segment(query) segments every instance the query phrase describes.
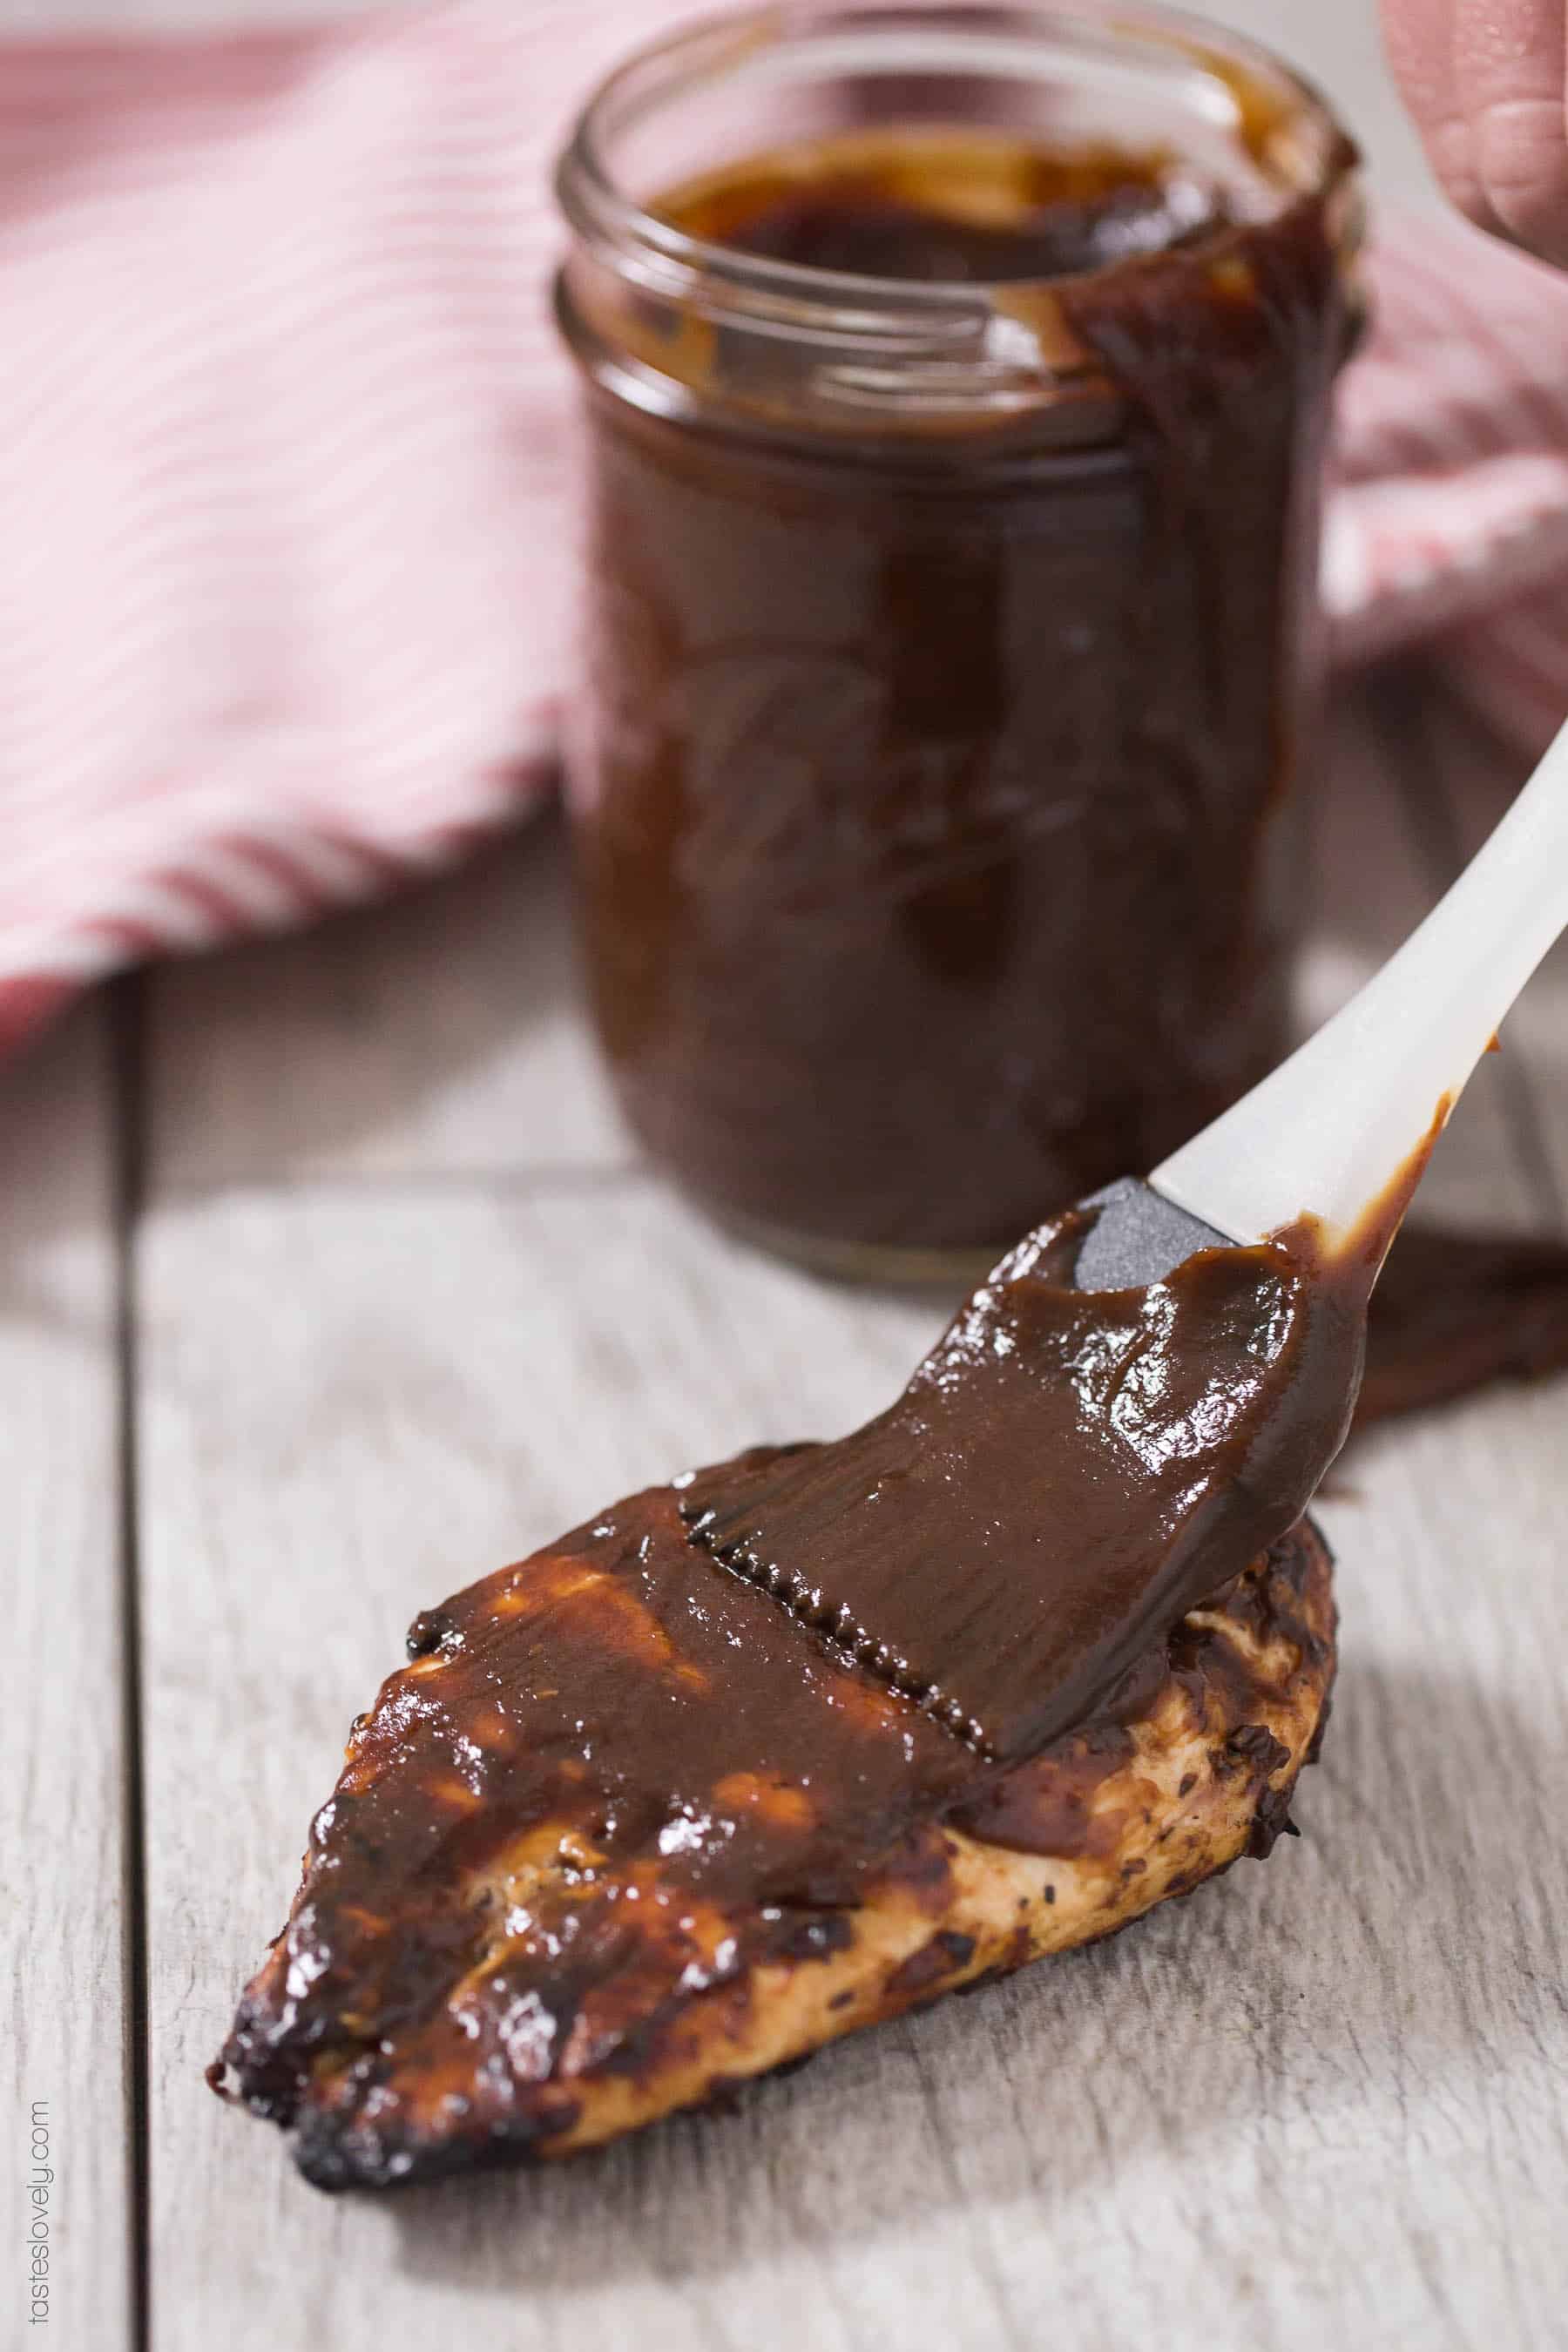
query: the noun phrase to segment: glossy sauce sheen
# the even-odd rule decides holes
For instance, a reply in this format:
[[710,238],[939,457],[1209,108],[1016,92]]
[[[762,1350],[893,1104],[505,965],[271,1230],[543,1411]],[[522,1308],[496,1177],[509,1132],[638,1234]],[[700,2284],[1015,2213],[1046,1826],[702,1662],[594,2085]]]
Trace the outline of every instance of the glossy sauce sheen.
[[763,158],[664,197],[660,215],[706,241],[804,266],[900,281],[990,284],[1047,279],[1086,272],[1135,254],[1159,253],[1229,220],[1225,192],[1186,173],[1169,157],[1102,148],[1058,152],[1002,137],[963,139],[884,133],[830,142],[776,161]]
[[574,792],[586,961],[596,1019],[624,1108],[648,1147],[715,1209],[781,1234],[896,1248],[997,1248],[1062,1202],[1163,1156],[1264,1074],[1285,1047],[1288,961],[1299,908],[1292,790],[1310,751],[1319,470],[1331,379],[1348,341],[1346,298],[1321,203],[1302,199],[1267,223],[1229,218],[1225,197],[1161,157],[1005,150],[938,166],[915,135],[868,163],[864,141],[678,192],[662,208],[678,224],[749,250],[816,266],[1004,285],[1026,317],[1030,285],[1047,285],[1110,392],[1002,421],[939,416],[898,431],[850,404],[795,418],[770,411],[766,361],[715,398],[695,362],[679,420],[642,413],[598,383],[590,390],[591,723]]
[[[1096,1815],[1094,1791],[1134,1753],[1130,1728],[1172,1678],[1223,1706],[1231,1738],[1214,1770],[1246,1769],[1258,1785],[1253,1850],[1264,1852],[1283,1823],[1285,1798],[1265,1785],[1289,1754],[1247,1715],[1248,1673],[1226,1641],[1184,1613],[1218,1593],[1264,1641],[1321,1666],[1325,1645],[1299,1618],[1316,1547],[1294,1523],[1344,1431],[1360,1360],[1362,1273],[1327,1274],[1308,1247],[1207,1251],[1149,1290],[1079,1294],[1069,1284],[1085,1214],[1076,1212],[1018,1248],[972,1300],[889,1414],[837,1444],[764,1450],[634,1497],[415,1622],[408,1664],[355,1726],[339,1789],[313,1822],[303,1885],[281,1939],[244,2000],[213,2080],[300,2130],[300,2162],[323,2184],[395,2177],[411,2146],[529,2145],[571,2127],[570,2078],[598,2067],[642,2067],[693,1993],[846,1947],[855,1907],[896,1881],[940,1924],[951,1869],[943,1823],[1030,1853],[1110,1856],[1121,1820]],[[783,1571],[780,1594],[715,1559],[763,1527]],[[479,2140],[455,2126],[479,2104],[489,2118]]]
[[[573,2107],[548,2088],[574,2036],[577,2063],[599,2054],[635,2067],[680,2000],[763,1964],[832,1951],[840,1918],[923,1809],[947,1801],[974,1775],[975,1759],[910,1704],[833,1659],[770,1601],[692,1548],[668,1486],[632,1496],[531,1558],[486,1579],[415,1622],[405,1666],[355,1726],[339,1787],[312,1823],[303,1885],[278,1950],[244,1997],[212,2081],[278,2121],[293,2121],[311,2074],[355,2067],[372,2082],[395,2041],[428,2110],[471,2098],[476,2070],[516,2085],[519,2141],[565,2126]],[[348,2178],[330,2125],[306,2113],[300,2162],[326,2186]],[[509,1938],[507,1966],[454,1991],[494,1932],[499,1909]]]
[[[1326,1665],[1328,1629],[1304,1601],[1324,1556],[1308,1527],[1289,1524],[1336,1447],[1355,1387],[1365,1290],[1425,1157],[1421,1152],[1352,1245],[1330,1260],[1307,1229],[1261,1249],[1207,1251],[1149,1289],[1084,1295],[1071,1286],[1081,1214],[1030,1238],[980,1289],[890,1412],[836,1445],[767,1449],[637,1496],[415,1621],[405,1665],[354,1727],[340,1785],[312,1823],[303,1882],[285,1929],[244,1999],[211,2080],[296,2130],[300,2165],[321,2186],[378,2183],[549,2147],[575,2126],[585,2084],[651,2078],[678,2057],[690,2003],[722,1989],[742,2050],[754,1973],[826,1960],[853,1945],[857,1913],[896,1888],[931,1918],[933,1933],[884,1989],[885,2002],[921,1997],[969,1958],[970,1938],[947,1932],[952,1828],[1029,1855],[1089,1860],[1114,1874],[1127,1811],[1097,1801],[1166,1706],[1221,1727],[1205,1769],[1246,1776],[1256,1801],[1248,1851],[1263,1853],[1288,1822],[1287,1750],[1269,1734],[1268,1694]],[[1568,1255],[1558,1245],[1485,1244],[1462,1254],[1456,1281],[1441,1238],[1408,1253],[1396,1334],[1496,1333],[1499,1299],[1562,1300]],[[1562,1318],[1550,1315],[1532,1347],[1484,1358],[1539,1369],[1558,1359]],[[692,1538],[692,1514],[706,1538],[747,1554],[737,1574]],[[1473,1374],[1484,1357],[1467,1340],[1458,1360]]]
[[1299,1528],[1227,1595],[1223,1621],[1172,1627],[1096,1716],[1017,1767],[991,1767],[911,1703],[846,1664],[774,1603],[690,1544],[669,1487],[631,1496],[592,1524],[416,1622],[412,1658],[355,1727],[339,1788],[313,1822],[302,1885],[284,1931],[243,2000],[210,2081],[298,2131],[297,2159],[321,2187],[386,2181],[531,2147],[573,2126],[582,2075],[641,2077],[679,2048],[683,2011],[721,1987],[743,2001],[755,1969],[809,1967],[854,1943],[857,1910],[896,1889],[932,1919],[933,1937],[888,1990],[920,1997],[919,1969],[962,1965],[968,1942],[940,1928],[950,1894],[949,1826],[1045,1860],[1044,1901],[1053,1901],[1048,1858],[1114,1863],[1127,1813],[1096,1796],[1137,1754],[1132,1727],[1163,1701],[1228,1727],[1209,1759],[1215,1776],[1245,1773],[1256,1797],[1249,1851],[1263,1855],[1288,1823],[1289,1790],[1268,1786],[1286,1756],[1256,1717],[1268,1708],[1231,1635],[1321,1675],[1327,1652],[1306,1597],[1324,1561],[1311,1530]]
[[973,1297],[891,1409],[837,1444],[697,1475],[682,1506],[699,1538],[993,1759],[1017,1759],[1089,1714],[1150,1642],[1219,1589],[1295,1524],[1344,1439],[1362,1370],[1368,1276],[1359,1257],[1326,1264],[1307,1231],[1257,1248],[1205,1250],[1149,1288],[1086,1294],[1070,1286],[1085,1213],[1074,1212],[1028,1239]]

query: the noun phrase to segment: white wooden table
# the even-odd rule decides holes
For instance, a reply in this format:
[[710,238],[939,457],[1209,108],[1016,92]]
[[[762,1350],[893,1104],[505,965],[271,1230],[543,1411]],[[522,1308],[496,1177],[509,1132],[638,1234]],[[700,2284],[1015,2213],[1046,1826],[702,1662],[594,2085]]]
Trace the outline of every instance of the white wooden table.
[[[1302,1788],[1303,1837],[1111,1943],[846,2043],[724,2119],[679,2121],[601,2158],[374,2200],[327,2200],[298,2181],[276,2134],[218,2106],[201,2075],[290,1892],[308,1818],[415,1610],[674,1465],[752,1439],[834,1433],[889,1395],[941,1320],[941,1307],[833,1288],[742,1252],[703,1224],[635,1160],[601,1094],[569,974],[559,840],[548,823],[420,897],[300,939],[123,982],[84,1006],[0,1082],[0,1535],[11,1656],[0,1826],[13,1995],[4,2208],[16,2250],[32,2103],[42,2102],[55,2173],[50,2327],[26,2329],[20,2260],[0,2263],[0,2340],[109,2352],[426,2352],[426,2347],[983,2352],[997,2347],[1548,2352],[1568,2330],[1568,1874],[1563,1843],[1568,1383],[1488,1397],[1369,1441],[1346,1465],[1323,1514],[1340,1555],[1344,1667],[1323,1762]],[[1415,917],[1506,799],[1510,767],[1407,677],[1347,709],[1331,764],[1306,1009],[1321,1014]],[[1535,984],[1438,1154],[1434,1202],[1497,1223],[1556,1226],[1568,1201],[1568,964],[1560,956]],[[1293,27],[1398,167],[1401,153],[1355,0]],[[1290,12],[1235,3],[1231,14],[1278,28]]]

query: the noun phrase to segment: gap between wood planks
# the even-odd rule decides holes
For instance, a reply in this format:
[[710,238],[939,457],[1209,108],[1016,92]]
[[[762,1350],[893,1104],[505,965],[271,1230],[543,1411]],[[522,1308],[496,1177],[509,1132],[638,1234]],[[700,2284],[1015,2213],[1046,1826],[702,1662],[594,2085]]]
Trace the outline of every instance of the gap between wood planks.
[[149,2352],[151,2341],[149,2006],[142,1675],[139,1546],[137,1242],[146,1183],[145,1091],[145,977],[139,970],[119,977],[109,990],[115,1307],[114,1336],[118,1395],[116,1453],[119,1489],[119,1626],[121,1659],[121,1735],[123,1767],[122,1864],[125,2095],[130,2147],[129,2306],[132,2352]]

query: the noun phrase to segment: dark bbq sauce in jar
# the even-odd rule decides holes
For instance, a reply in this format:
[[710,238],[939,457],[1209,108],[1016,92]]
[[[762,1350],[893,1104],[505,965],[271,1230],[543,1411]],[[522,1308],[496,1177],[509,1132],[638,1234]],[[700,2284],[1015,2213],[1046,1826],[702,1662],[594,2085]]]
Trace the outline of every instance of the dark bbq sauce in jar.
[[909,284],[974,282],[1029,324],[1048,306],[1085,354],[1084,397],[984,416],[800,403],[763,336],[731,350],[723,322],[691,321],[656,356],[699,394],[688,414],[653,415],[597,381],[591,393],[590,719],[575,793],[582,917],[595,1014],[625,1110],[651,1151],[717,1213],[808,1255],[848,1264],[989,1248],[1108,1177],[1151,1165],[1264,1073],[1286,1044],[1288,963],[1299,893],[1291,794],[1310,724],[1318,478],[1330,380],[1348,340],[1343,268],[1318,195],[1251,220],[1169,154],[1047,148],[1006,136],[911,126],[816,142],[686,185],[652,208],[691,236],[770,259]]

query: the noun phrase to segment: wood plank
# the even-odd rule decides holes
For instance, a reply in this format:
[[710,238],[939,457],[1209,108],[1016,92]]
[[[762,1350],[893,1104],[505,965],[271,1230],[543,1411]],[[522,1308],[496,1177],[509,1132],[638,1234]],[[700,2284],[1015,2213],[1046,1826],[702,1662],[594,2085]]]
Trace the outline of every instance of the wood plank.
[[630,1158],[574,1000],[564,853],[557,823],[548,820],[486,849],[460,873],[386,906],[339,918],[303,938],[260,941],[200,962],[164,967],[151,975],[152,1133],[164,1190],[291,1178],[535,1176],[567,1168],[625,1166]]
[[1565,2269],[1562,1947],[1568,1898],[1550,1814],[1563,1766],[1550,1398],[1497,1401],[1364,1448],[1330,1518],[1341,1551],[1348,1643],[1335,1727],[1300,1809],[1308,1836],[1109,1945],[847,2044],[725,2119],[680,2122],[579,2166],[371,2200],[323,2200],[291,2177],[273,2134],[211,2103],[200,2079],[238,1986],[282,1916],[309,1812],[328,1789],[349,1716],[367,1701],[412,1609],[636,1482],[742,1437],[834,1429],[887,1393],[926,1335],[930,1310],[821,1286],[725,1244],[651,1185],[570,1199],[234,1198],[160,1210],[143,1239],[150,1318],[145,1420],[153,1958],[154,2340],[162,2352],[205,2347],[219,2290],[231,2347],[402,2352],[440,2330],[503,2331],[509,2348],[631,2342],[648,2347],[984,2347],[1050,2338],[1071,2352],[1157,2336],[1178,2352],[1254,2340],[1315,2352],[1326,2337],[1437,2352],[1496,2336],[1526,2351],[1555,2342]]
[[[126,1854],[121,1633],[115,1244],[103,1008],[82,1010],[0,1080],[0,1578],[10,1659],[5,1706],[7,1769],[0,1780],[0,1912],[5,1917],[9,2020],[1,2061],[7,2084],[0,2189],[12,2243],[0,2305],[0,2341],[121,2348],[131,2344],[130,2098],[123,2021]],[[48,2262],[47,2322],[33,2323],[26,2240],[37,2217],[46,2224]],[[47,2140],[31,2161],[35,2108]]]
[[[326,2203],[291,2179],[273,2135],[220,2109],[200,2081],[239,1986],[281,1917],[308,1816],[331,1780],[348,1719],[399,1654],[402,1630],[418,1604],[542,1539],[605,1498],[749,1435],[843,1423],[893,1387],[935,1324],[935,1310],[828,1290],[720,1242],[658,1190],[639,1184],[569,1200],[249,1194],[161,1208],[143,1231],[149,1379],[143,1402],[152,1952],[155,2344],[206,2344],[217,2277],[235,2341],[349,2348],[423,2343],[449,2289],[404,2276],[396,2242],[411,2207]],[[498,2271],[487,2224],[475,2313],[536,2282],[515,2342],[548,2344],[563,2323],[568,2263],[533,2234],[522,2270]],[[661,2301],[631,2263],[605,2291],[619,2326]],[[668,2298],[666,2336],[693,2317],[684,2289]],[[460,2206],[439,2241],[451,2254],[470,2231]],[[614,2209],[619,2218],[645,2175],[635,2168]]]

